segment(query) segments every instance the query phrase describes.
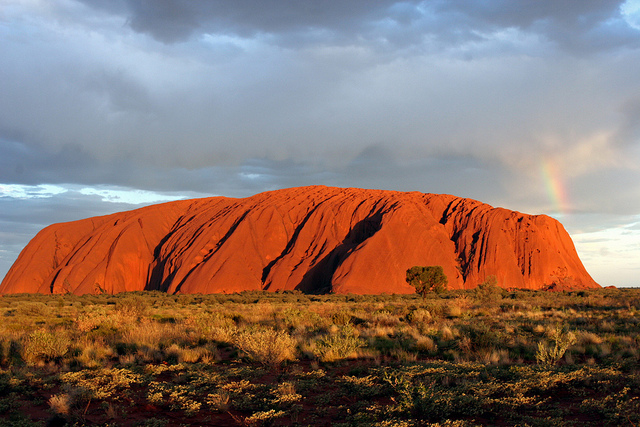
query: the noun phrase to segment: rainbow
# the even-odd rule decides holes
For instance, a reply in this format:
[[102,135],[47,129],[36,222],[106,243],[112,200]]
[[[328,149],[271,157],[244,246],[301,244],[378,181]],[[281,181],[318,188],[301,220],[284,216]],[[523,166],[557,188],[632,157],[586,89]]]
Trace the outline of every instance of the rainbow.
[[570,204],[565,189],[564,184],[554,162],[548,159],[547,159],[542,162],[541,170],[547,193],[549,198],[553,204],[557,213],[564,216],[569,213],[568,210]]

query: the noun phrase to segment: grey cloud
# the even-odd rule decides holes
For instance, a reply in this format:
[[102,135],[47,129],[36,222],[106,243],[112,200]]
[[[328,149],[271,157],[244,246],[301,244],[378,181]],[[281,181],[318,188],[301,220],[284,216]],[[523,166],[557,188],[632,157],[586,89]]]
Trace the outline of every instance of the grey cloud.
[[595,212],[624,215],[632,215],[640,212],[640,169],[617,168],[615,169],[606,169],[589,172],[570,182],[568,191],[578,209],[585,212]]
[[434,11],[449,16],[455,27],[472,32],[476,30],[485,31],[494,31],[503,28],[515,27],[532,33],[539,34],[557,43],[564,48],[576,52],[596,51],[617,46],[632,45],[638,48],[639,42],[638,31],[629,27],[623,20],[620,13],[621,0],[578,0],[562,1],[546,0],[533,2],[525,0],[486,2],[475,1],[454,0],[437,2]]
[[634,97],[624,103],[621,108],[621,112],[623,119],[619,132],[617,142],[622,145],[634,145],[640,148],[640,97]]
[[[446,146],[473,156],[508,144],[531,145],[531,152],[538,149],[534,134],[547,127],[569,134],[586,133],[599,126],[616,126],[609,117],[621,94],[637,86],[635,77],[593,65],[584,73],[581,61],[520,59],[516,53],[469,63],[441,54],[415,52],[409,58],[393,59],[354,47],[281,50],[268,46],[231,59],[223,54],[220,61],[209,59],[209,53],[180,47],[136,46],[149,51],[121,50],[108,43],[109,55],[103,59],[99,53],[85,52],[82,45],[72,47],[78,54],[67,59],[67,44],[77,40],[52,40],[49,54],[38,44],[19,53],[8,44],[7,62],[0,67],[0,89],[4,95],[0,101],[0,135],[57,152],[68,146],[79,147],[96,160],[134,162],[139,166],[195,169],[239,163],[253,157],[302,160],[310,157],[339,162],[349,161],[368,144],[383,141],[406,157],[415,149],[425,157]],[[433,31],[455,31],[457,22],[487,20],[480,4],[414,3],[377,2],[369,8],[366,2],[344,2],[332,7],[323,4],[324,17],[306,17],[334,29],[365,14],[369,19],[381,10],[390,10],[398,25],[421,28],[431,8],[451,19],[433,20]],[[153,13],[170,20],[175,8],[183,8],[207,23],[217,16],[259,27],[252,19],[270,21],[257,12],[265,8],[276,15],[285,3],[227,2],[174,2],[164,2]],[[570,15],[541,3],[541,11],[525,17],[516,8],[498,21],[528,24],[554,13],[566,20]],[[94,3],[124,14],[136,7],[142,17],[153,2],[122,2],[115,4]],[[294,2],[290,13],[304,15],[306,2]],[[600,106],[604,97],[615,100],[604,112]],[[586,2],[603,17],[608,9]],[[312,25],[301,17],[302,27]],[[633,60],[625,68],[635,69]],[[256,17],[246,18],[251,10]]]
[[[0,67],[0,131],[0,138],[13,139],[33,146],[54,147],[58,149],[70,145],[89,147],[95,153],[110,156],[127,146],[131,147],[131,139],[140,139],[138,132],[149,135],[150,125],[155,119],[152,103],[144,84],[134,78],[134,74],[143,72],[141,61],[119,58],[119,51],[108,57],[92,49],[92,42],[86,42],[80,37],[70,37],[64,33],[52,32],[44,27],[31,30],[37,34],[33,43],[20,43],[12,38],[0,44],[0,53],[4,60]],[[135,72],[117,64],[119,60],[128,66],[135,62]],[[139,127],[142,122],[147,125],[145,130]]]
[[[335,2],[328,0],[305,0],[286,2],[278,0],[256,1],[241,0],[232,2],[218,1],[195,2],[186,0],[165,0],[159,1],[130,0],[119,2],[119,8],[109,7],[109,11],[127,15],[127,23],[136,31],[149,34],[160,41],[167,43],[186,41],[194,33],[212,32],[225,34],[229,33],[249,37],[262,33],[280,34],[317,29],[342,30],[358,28],[364,19],[383,15],[382,11],[395,3],[391,1],[370,1],[362,0],[342,2]],[[89,0],[80,0],[93,7],[105,9],[104,2]]]
[[461,196],[478,198],[490,203],[504,203],[497,196],[505,191],[500,183],[509,171],[500,165],[466,155],[440,155],[427,157],[419,156],[412,159],[399,158],[387,145],[369,145],[351,160],[342,165],[337,165],[321,160],[274,160],[267,158],[248,158],[237,165],[226,165],[187,169],[178,167],[168,168],[158,168],[120,158],[114,161],[100,161],[77,147],[68,147],[56,152],[28,146],[16,142],[0,141],[0,182],[33,185],[44,183],[63,185],[68,184],[96,186],[102,184],[176,193],[194,191],[204,194],[219,194],[241,197],[272,189],[319,184],[352,187],[374,188],[405,191],[417,190],[427,192],[456,194]]
[[65,183],[73,183],[96,184],[107,182],[115,185],[128,184],[127,180],[131,175],[130,171],[135,171],[136,167],[125,159],[119,159],[109,162],[101,162],[80,147],[70,144],[64,146],[60,149],[53,149],[39,145],[0,139],[0,182],[33,185],[44,183],[58,184]]
[[152,108],[151,101],[148,91],[141,85],[132,80],[123,70],[109,72],[103,69],[88,73],[80,83],[79,89],[86,93],[92,94],[96,98],[102,101],[106,106],[106,111],[112,114],[129,113],[151,112]]
[[515,0],[490,2],[482,1],[448,0],[436,2],[435,10],[442,12],[455,13],[492,25],[503,27],[509,27],[514,26],[524,28],[528,28],[541,21],[553,21],[574,26],[582,25],[586,27],[595,25],[619,14],[619,7],[622,2],[621,0],[567,0],[563,1],[543,0],[532,2],[525,0]]
[[209,2],[183,3],[170,0],[166,1],[129,1],[128,5],[131,11],[131,17],[129,21],[131,28],[138,32],[149,33],[159,40],[168,43],[187,40],[193,31],[199,27],[199,17],[204,10],[198,11],[188,5],[193,4],[199,4],[204,5],[206,9],[211,6]]
[[42,228],[53,223],[64,222],[128,210],[133,206],[125,203],[105,203],[99,196],[91,195],[83,195],[75,191],[67,191],[67,192],[50,196],[51,197],[19,199],[8,197],[0,197],[0,203],[2,214],[2,221],[15,224],[27,223],[39,228]]
[[[253,174],[256,192],[279,188],[293,187],[303,185],[323,185],[405,191],[418,191],[430,193],[453,194],[458,196],[476,198],[491,204],[509,206],[508,201],[503,198],[505,189],[502,183],[509,178],[511,172],[497,164],[469,156],[438,155],[422,158],[400,159],[388,148],[382,145],[374,144],[366,147],[346,165],[337,167],[326,164],[311,164],[307,162],[281,161],[276,162],[265,159],[252,159],[240,168],[241,174]],[[516,205],[511,209],[519,209]]]
[[[525,0],[487,2],[458,0],[408,1],[369,1],[361,0],[340,2],[311,0],[290,1],[274,0],[263,1],[245,0],[230,2],[218,1],[196,2],[176,0],[151,1],[139,0],[123,0],[117,12],[125,16],[132,30],[147,34],[165,43],[184,42],[194,35],[210,32],[216,34],[234,34],[246,38],[266,33],[283,43],[290,43],[293,37],[300,41],[366,43],[390,42],[397,46],[423,43],[426,36],[454,46],[470,41],[482,41],[482,35],[508,28],[516,28],[545,37],[566,49],[578,52],[594,51],[617,46],[629,45],[638,46],[638,31],[625,24],[620,15],[621,0],[580,0],[562,1],[546,0],[533,2]],[[105,8],[103,3],[92,0],[81,0],[94,7]],[[111,12],[116,12],[115,7],[111,6]]]
[[[403,191],[418,191],[427,193],[448,194],[477,199],[493,205],[502,205],[505,201],[502,197],[505,191],[503,184],[510,174],[508,170],[496,164],[467,155],[445,155],[417,156],[411,159],[397,158],[390,149],[379,146],[369,146],[347,166],[339,170],[338,185],[343,186],[348,182],[355,186]],[[511,209],[519,209],[516,205]]]
[[[534,213],[550,212],[549,201],[539,190],[544,184],[541,176],[535,181],[516,166],[491,156],[447,153],[437,154],[416,153],[412,156],[399,155],[391,144],[373,144],[366,146],[350,160],[342,164],[323,159],[313,161],[290,158],[282,160],[250,157],[237,164],[192,168],[170,167],[158,168],[152,165],[122,158],[111,160],[99,160],[78,147],[68,146],[57,152],[6,140],[0,142],[0,182],[34,185],[41,183],[89,185],[103,184],[172,192],[196,191],[203,194],[219,194],[242,197],[272,189],[316,184],[455,194],[459,196],[475,198],[491,204]],[[630,213],[640,211],[640,174],[636,169],[620,168],[603,168],[589,171],[567,181],[567,188],[574,210],[588,212]]]

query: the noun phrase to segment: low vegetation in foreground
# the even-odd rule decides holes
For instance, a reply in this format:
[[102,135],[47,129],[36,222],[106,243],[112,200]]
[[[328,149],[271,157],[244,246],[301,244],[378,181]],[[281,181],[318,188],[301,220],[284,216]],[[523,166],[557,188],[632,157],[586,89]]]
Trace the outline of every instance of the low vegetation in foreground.
[[231,295],[168,295],[159,293],[71,296],[13,295],[0,297],[0,426],[64,425],[145,426],[218,425],[317,425],[438,426],[509,425],[549,426],[566,425],[640,425],[640,289],[611,289],[557,293],[507,291],[488,285],[469,291],[448,291],[440,294],[369,296],[343,295],[310,296],[297,293],[247,293]]

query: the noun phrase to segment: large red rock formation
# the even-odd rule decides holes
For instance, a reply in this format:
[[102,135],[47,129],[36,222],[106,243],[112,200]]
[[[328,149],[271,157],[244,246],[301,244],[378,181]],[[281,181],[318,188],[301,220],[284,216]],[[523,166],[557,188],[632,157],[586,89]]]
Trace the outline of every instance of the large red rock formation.
[[451,289],[472,288],[494,274],[502,287],[537,289],[578,289],[598,287],[581,264],[569,235],[558,221],[543,215],[533,216],[490,206],[477,201],[446,195],[335,188],[317,186],[267,192],[243,199],[217,197],[166,203],[106,216],[53,225],[44,229],[26,246],[0,286],[0,293],[84,293],[160,290],[172,293],[211,293],[250,290],[301,290],[305,292],[368,293],[411,293],[415,290],[405,283],[405,270],[416,265],[442,265]]

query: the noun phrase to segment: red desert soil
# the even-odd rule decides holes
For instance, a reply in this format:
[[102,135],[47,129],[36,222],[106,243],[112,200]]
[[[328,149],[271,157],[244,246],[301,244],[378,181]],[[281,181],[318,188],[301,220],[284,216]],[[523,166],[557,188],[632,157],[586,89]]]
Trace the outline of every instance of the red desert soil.
[[405,281],[405,270],[416,265],[442,265],[451,289],[472,288],[494,274],[500,286],[514,288],[572,290],[599,287],[586,271],[577,254],[571,238],[559,222],[545,215],[528,215],[449,195],[313,186],[268,192],[242,199],[218,197],[171,202],[111,215],[52,225],[44,229],[26,246],[0,286],[0,293],[85,293],[159,290],[171,293],[230,293],[247,290],[292,290],[366,294],[415,292]]

